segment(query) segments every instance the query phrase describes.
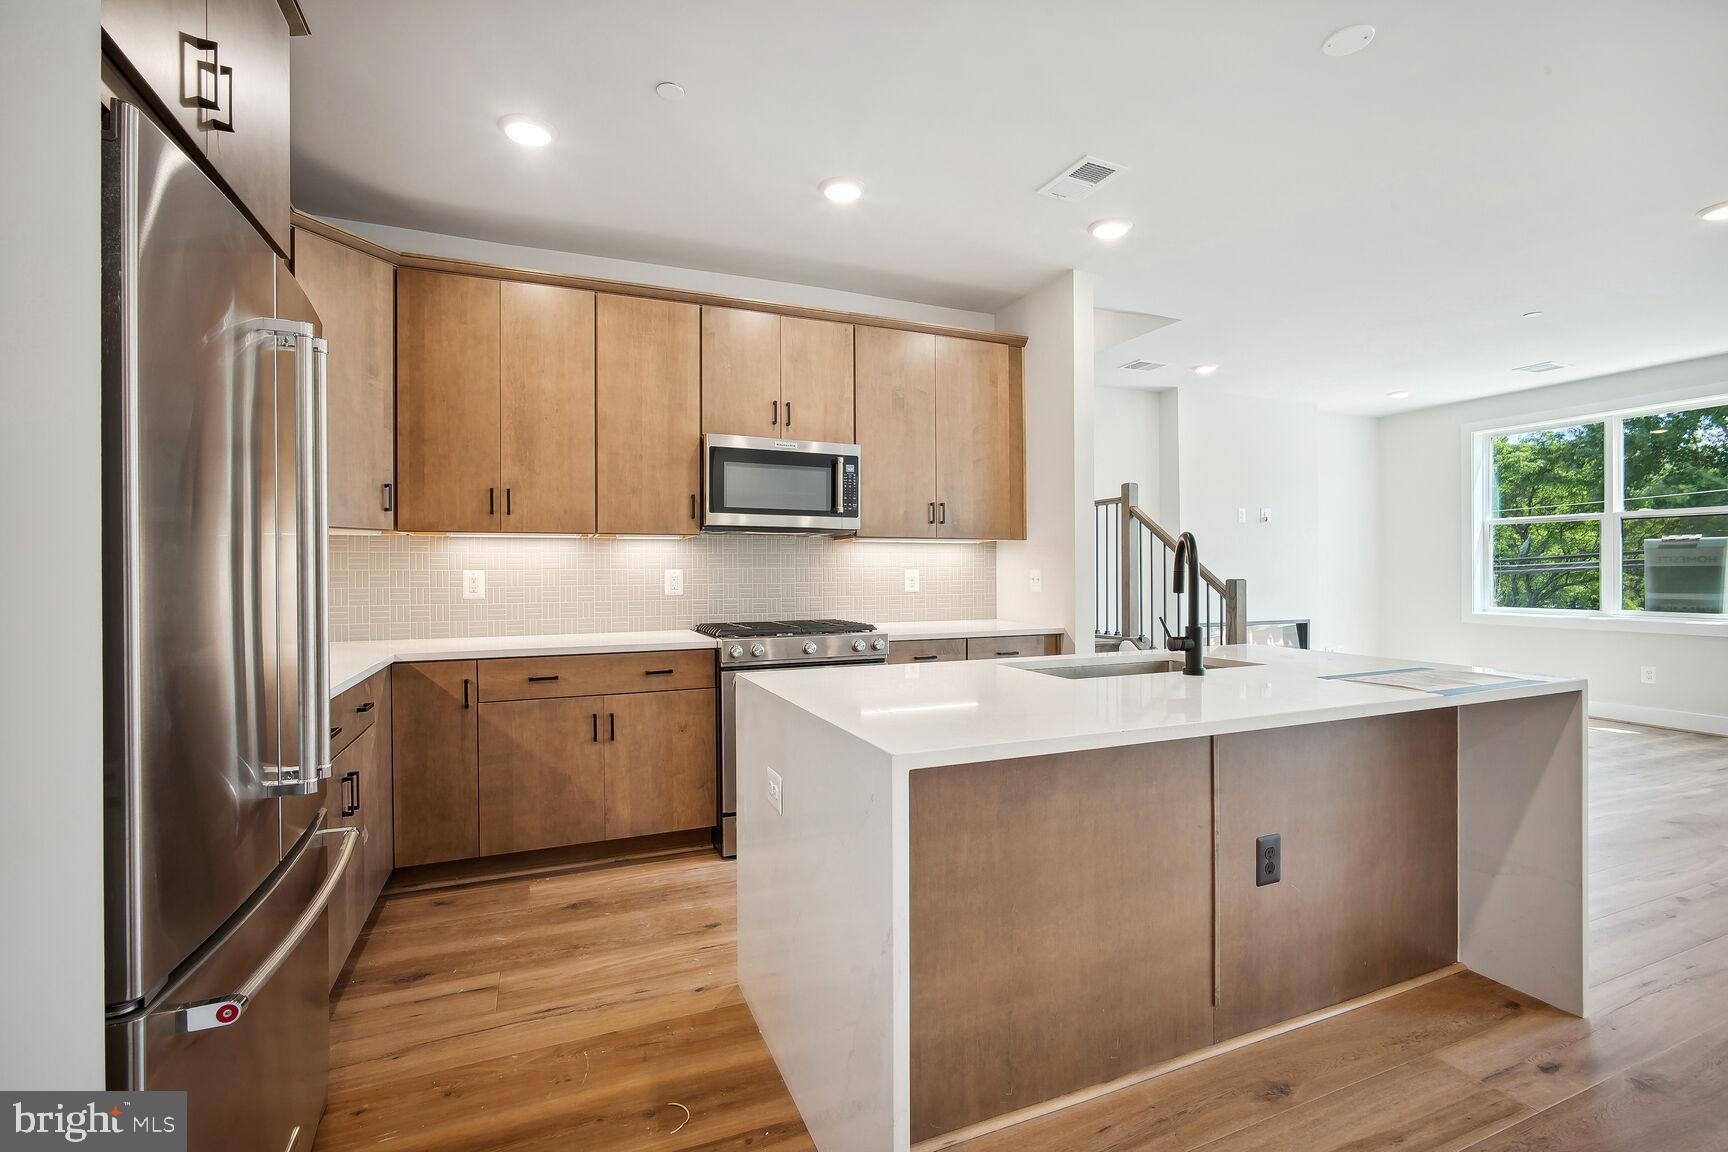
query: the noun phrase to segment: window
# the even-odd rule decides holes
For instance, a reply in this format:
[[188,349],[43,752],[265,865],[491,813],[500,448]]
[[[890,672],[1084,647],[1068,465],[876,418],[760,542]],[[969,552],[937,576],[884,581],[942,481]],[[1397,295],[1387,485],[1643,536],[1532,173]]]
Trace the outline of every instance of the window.
[[1476,611],[1534,614],[1572,613],[1649,619],[1653,613],[1680,619],[1722,619],[1728,597],[1728,401],[1692,407],[1618,414],[1541,426],[1475,433],[1477,544]]

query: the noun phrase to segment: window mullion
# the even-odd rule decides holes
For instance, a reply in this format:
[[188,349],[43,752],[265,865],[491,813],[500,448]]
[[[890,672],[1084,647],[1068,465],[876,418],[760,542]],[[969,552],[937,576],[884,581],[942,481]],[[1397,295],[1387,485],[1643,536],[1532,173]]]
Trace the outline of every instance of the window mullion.
[[1624,437],[1622,416],[1609,416],[1604,423],[1605,457],[1605,514],[1601,529],[1601,611],[1618,613],[1624,611],[1622,517],[1624,510]]

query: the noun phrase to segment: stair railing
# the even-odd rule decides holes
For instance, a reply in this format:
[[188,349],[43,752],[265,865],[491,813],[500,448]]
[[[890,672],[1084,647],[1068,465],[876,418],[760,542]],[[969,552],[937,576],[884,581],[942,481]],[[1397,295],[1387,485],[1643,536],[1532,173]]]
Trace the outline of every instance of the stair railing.
[[[1172,590],[1172,559],[1177,537],[1153,521],[1139,506],[1138,484],[1123,484],[1120,496],[1095,500],[1095,638],[1099,643],[1118,644],[1127,641],[1138,647],[1162,647],[1162,630],[1154,634],[1158,619],[1175,619],[1180,599]],[[1208,645],[1248,643],[1246,580],[1220,578],[1202,563],[1202,627]]]

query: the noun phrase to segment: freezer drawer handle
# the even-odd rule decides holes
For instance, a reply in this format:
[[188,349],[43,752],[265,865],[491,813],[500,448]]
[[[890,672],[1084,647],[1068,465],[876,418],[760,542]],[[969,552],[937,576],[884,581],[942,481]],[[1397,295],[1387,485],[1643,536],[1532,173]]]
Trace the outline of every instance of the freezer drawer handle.
[[180,1007],[176,1012],[181,1032],[197,1032],[232,1025],[242,1017],[250,1002],[269,981],[312,929],[324,913],[337,887],[342,883],[360,837],[359,828],[346,827],[322,830],[314,834],[320,837],[337,836],[343,838],[339,854],[313,898],[287,935],[260,964],[258,968],[231,994]]

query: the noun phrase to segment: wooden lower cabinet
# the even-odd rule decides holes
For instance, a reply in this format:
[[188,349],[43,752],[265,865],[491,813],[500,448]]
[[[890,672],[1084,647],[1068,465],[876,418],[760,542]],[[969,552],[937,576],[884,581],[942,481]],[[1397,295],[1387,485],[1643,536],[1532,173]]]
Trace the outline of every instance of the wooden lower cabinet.
[[475,661],[446,661],[394,665],[392,677],[395,831],[395,864],[400,867],[470,858],[479,854],[477,751],[477,667]]
[[716,693],[710,689],[607,697],[605,772],[606,790],[605,836],[609,839],[692,829],[713,825],[716,818]]
[[601,728],[608,701],[603,696],[558,699],[529,699],[482,703],[479,709],[479,854],[491,855],[597,841],[605,838],[605,734]]
[[927,640],[896,641],[891,644],[887,663],[892,664],[925,663],[967,659],[967,638],[944,638]]
[[1053,634],[1033,634],[1029,635],[967,638],[965,642],[966,658],[974,660],[1055,655],[1060,653],[1060,637]]

